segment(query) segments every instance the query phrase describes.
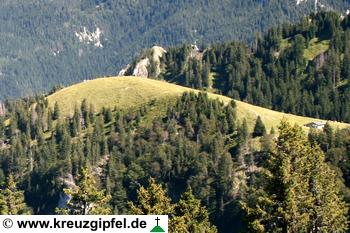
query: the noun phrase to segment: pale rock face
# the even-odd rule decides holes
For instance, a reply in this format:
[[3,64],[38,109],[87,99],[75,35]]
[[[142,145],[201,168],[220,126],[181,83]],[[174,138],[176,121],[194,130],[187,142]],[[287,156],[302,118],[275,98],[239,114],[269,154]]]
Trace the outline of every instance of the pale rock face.
[[[296,4],[299,5],[304,2],[307,2],[309,0],[296,0]],[[314,3],[317,8],[318,0],[314,0]]]
[[296,0],[296,4],[298,5],[303,2],[306,2],[308,0]]
[[130,68],[130,64],[128,64],[124,69],[120,70],[120,71],[118,75],[119,76],[124,76],[129,68]]
[[159,65],[157,65],[156,76],[158,76],[161,72],[161,66],[160,68],[161,58],[168,52],[165,49],[159,46],[154,46],[152,47],[153,57],[153,61],[157,64]]
[[133,71],[133,76],[142,77],[148,77],[148,72],[147,68],[150,64],[150,62],[148,58],[144,58],[146,59],[143,59],[139,62],[137,64],[134,70]]
[[[63,177],[60,177],[61,182],[63,183],[65,187],[70,189],[71,188],[75,188],[76,186],[73,176],[70,172]],[[70,199],[70,196],[69,196],[63,192],[61,194],[60,192],[60,197],[58,203],[58,208],[63,208],[67,207],[67,204]]]
[[[323,5],[319,0],[312,0],[314,1],[314,5],[315,11],[316,12],[320,9],[326,8],[327,9],[327,7],[324,3]],[[304,2],[306,2],[309,0],[296,0],[296,5],[299,5]],[[333,9],[331,8],[329,8],[328,6],[329,9]],[[324,1],[326,0],[322,0]]]
[[[150,65],[150,58],[146,57],[138,62],[132,72],[132,76],[141,77],[148,77],[148,68]],[[159,46],[154,46],[151,48],[152,52],[152,57],[153,61],[157,64],[156,76],[158,76],[161,72],[161,66],[160,68],[161,59],[167,51],[163,48]],[[120,70],[119,74],[117,75],[121,76],[124,76],[131,67],[129,63],[124,69]]]
[[6,113],[5,105],[0,101],[0,116],[4,116]]
[[159,46],[153,46],[152,48],[153,54],[153,58],[156,62],[160,62],[160,60],[167,51],[163,48]]
[[104,48],[101,42],[101,40],[102,31],[98,26],[94,32],[90,32],[86,27],[84,27],[82,32],[75,32],[76,37],[78,38],[80,42],[88,44],[92,44],[96,47],[100,48]]

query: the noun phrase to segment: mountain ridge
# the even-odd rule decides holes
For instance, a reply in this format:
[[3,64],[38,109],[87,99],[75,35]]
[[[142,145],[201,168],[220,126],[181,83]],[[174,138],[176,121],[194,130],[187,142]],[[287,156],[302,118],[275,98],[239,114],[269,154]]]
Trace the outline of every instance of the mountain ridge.
[[[49,105],[53,109],[56,102],[59,104],[62,114],[68,116],[73,114],[75,106],[79,106],[84,99],[89,103],[94,105],[98,113],[103,107],[110,108],[126,108],[139,106],[155,99],[161,99],[181,96],[185,92],[192,92],[199,93],[201,91],[158,80],[136,77],[127,77],[118,77],[100,78],[80,83],[67,87],[48,96]],[[276,128],[281,120],[285,118],[291,121],[291,123],[296,123],[302,126],[311,122],[327,122],[327,121],[314,118],[303,117],[279,112],[256,106],[240,101],[235,100],[237,107],[237,114],[240,121],[243,121],[245,117],[251,129],[254,125],[256,118],[260,116],[268,129],[272,127]],[[218,99],[226,104],[234,100],[228,97],[212,93],[204,92],[208,94],[209,98],[214,99]],[[350,126],[349,124],[329,121],[333,127],[345,128]]]

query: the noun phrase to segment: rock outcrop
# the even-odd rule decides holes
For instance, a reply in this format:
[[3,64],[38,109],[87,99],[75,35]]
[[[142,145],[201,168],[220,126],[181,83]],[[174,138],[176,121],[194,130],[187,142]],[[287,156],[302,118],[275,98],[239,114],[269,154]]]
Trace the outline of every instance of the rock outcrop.
[[119,71],[118,76],[125,76],[127,72],[130,68],[130,64],[128,64],[125,68]]
[[0,116],[4,116],[6,113],[6,109],[4,104],[0,101]]
[[153,62],[155,66],[155,71],[154,76],[158,76],[161,72],[161,59],[167,51],[165,49],[159,46],[153,46],[149,51],[149,56],[144,57],[137,62],[133,67],[129,64],[123,69],[119,72],[118,76],[130,75],[138,77],[149,77],[149,67]]
[[97,26],[96,31],[92,32],[91,32],[85,27],[83,27],[83,31],[81,32],[75,32],[76,37],[78,38],[80,42],[88,44],[92,44],[96,47],[101,48],[103,48],[101,41],[102,30],[98,27]]
[[149,58],[145,58],[141,60],[136,64],[136,65],[134,69],[132,74],[133,76],[142,77],[148,77],[148,66],[150,65],[150,61]]

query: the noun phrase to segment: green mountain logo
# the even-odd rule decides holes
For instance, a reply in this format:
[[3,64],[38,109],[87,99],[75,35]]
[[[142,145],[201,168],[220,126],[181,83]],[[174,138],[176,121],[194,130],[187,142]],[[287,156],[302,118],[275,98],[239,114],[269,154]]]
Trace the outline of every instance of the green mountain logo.
[[162,227],[159,226],[159,220],[161,220],[157,217],[155,220],[157,221],[157,225],[149,232],[165,232],[163,228],[162,230]]
[[160,226],[156,226],[150,231],[153,232],[165,232]]

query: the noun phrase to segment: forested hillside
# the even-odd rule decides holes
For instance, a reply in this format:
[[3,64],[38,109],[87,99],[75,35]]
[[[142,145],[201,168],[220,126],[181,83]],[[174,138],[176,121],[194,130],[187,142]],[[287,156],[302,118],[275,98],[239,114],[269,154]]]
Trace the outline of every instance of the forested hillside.
[[[7,114],[0,118],[0,214],[170,214],[170,230],[182,232],[238,232],[242,230],[261,232],[293,226],[296,232],[321,227],[327,232],[331,228],[343,233],[347,227],[347,209],[343,200],[350,204],[350,166],[349,153],[350,133],[349,129],[333,129],[328,123],[322,131],[311,130],[308,138],[301,128],[282,122],[278,128],[267,129],[259,116],[253,130],[249,130],[245,116],[240,116],[235,101],[226,104],[209,98],[207,94],[186,92],[180,97],[159,98],[121,108],[119,104],[98,107],[85,100],[75,106],[74,113],[67,117],[66,111],[59,100],[52,107],[46,97],[40,96],[6,103]],[[93,208],[86,209],[82,203],[88,202]],[[295,217],[296,212],[306,218]],[[277,183],[285,185],[268,185]],[[286,211],[281,214],[281,208]]]
[[[0,214],[78,214],[95,215],[118,214],[142,214],[169,215],[169,232],[189,233],[272,232],[348,232],[350,228],[350,133],[349,124],[322,121],[324,127],[319,129],[301,127],[318,119],[291,115],[284,112],[350,122],[350,16],[324,11],[304,17],[297,25],[287,23],[271,29],[261,36],[253,34],[286,20],[292,20],[313,10],[313,1],[242,0],[236,1],[162,1],[62,0],[54,1],[38,0],[4,0],[0,8],[0,98],[26,95],[49,89],[48,94],[0,102]],[[118,72],[120,65],[135,55],[142,47],[158,43],[165,45],[177,45],[183,42],[191,42],[175,47],[146,49],[122,72],[126,75],[145,75],[149,77],[114,77],[85,81],[63,89],[53,84],[66,84]],[[348,1],[330,1],[322,8],[344,10]],[[277,112],[245,103],[250,103],[281,111]],[[221,42],[239,38],[241,42]]]
[[[97,77],[115,75],[119,69],[134,57],[141,49],[157,44],[164,46],[176,45],[186,42],[190,43],[207,44],[221,41],[240,40],[252,41],[256,33],[265,31],[272,26],[282,22],[295,21],[314,10],[312,1],[303,2],[297,5],[295,0],[280,1],[272,0],[192,0],[188,1],[176,0],[169,1],[151,0],[136,1],[132,0],[58,0],[54,1],[34,0],[2,0],[0,10],[0,100],[8,97],[29,96],[34,93],[51,90],[52,86],[61,84],[65,85]],[[348,1],[342,0],[328,0],[322,2],[327,10],[333,9],[344,13],[349,7]]]
[[[252,47],[242,42],[218,43],[208,47],[198,48],[192,45],[184,45],[180,47],[170,47],[158,63],[151,57],[152,50],[145,51],[139,58],[149,57],[148,76],[151,78],[162,79],[186,86],[218,93],[264,107],[293,114],[339,121],[350,122],[350,16],[342,16],[333,12],[323,12],[303,18],[299,24],[288,24],[269,30],[265,36],[256,38]],[[137,62],[133,62],[126,73],[131,74]],[[154,72],[159,68],[162,72]]]

